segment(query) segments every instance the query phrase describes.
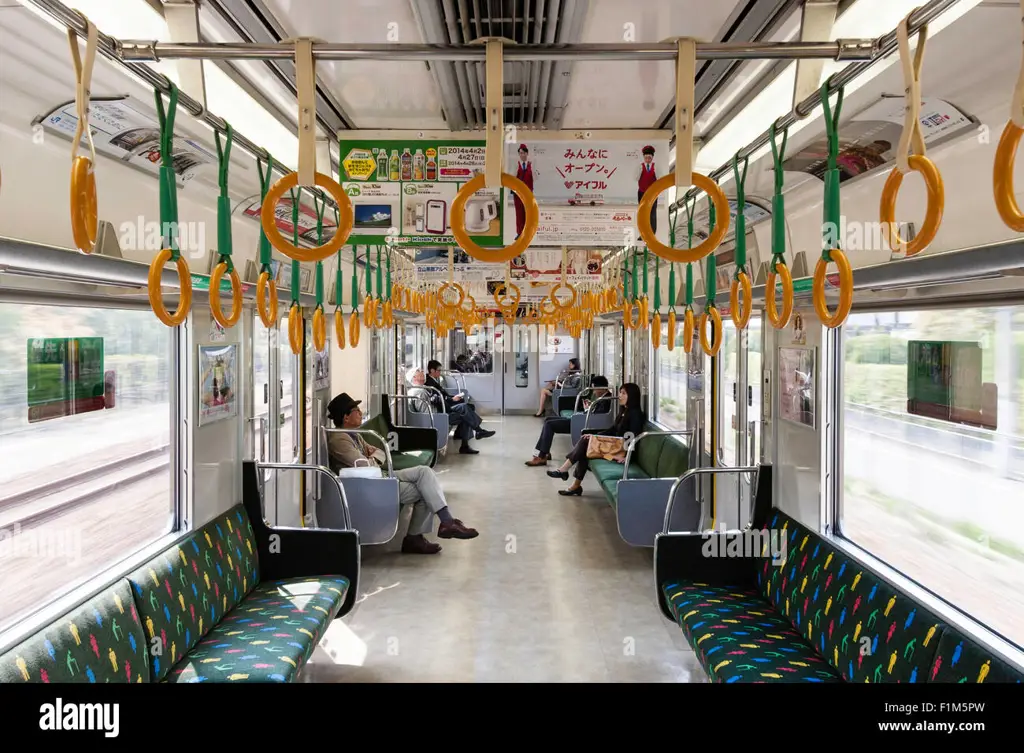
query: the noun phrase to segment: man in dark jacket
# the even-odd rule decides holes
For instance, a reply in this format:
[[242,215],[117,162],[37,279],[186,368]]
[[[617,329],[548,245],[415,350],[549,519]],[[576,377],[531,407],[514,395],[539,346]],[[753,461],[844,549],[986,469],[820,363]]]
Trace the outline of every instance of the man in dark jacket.
[[[546,418],[537,444],[534,458],[526,462],[526,466],[546,466],[547,461],[551,459],[550,451],[555,434],[569,434],[571,430],[571,419],[557,416]],[[583,400],[584,410],[588,409],[592,401],[597,401],[593,413],[604,414],[610,411],[614,402],[611,397],[607,378],[603,376],[593,376],[591,380],[592,398]]]
[[441,396],[431,391],[431,401],[436,410],[445,412],[451,417],[452,423],[458,427],[458,435],[462,442],[459,452],[463,454],[479,454],[477,450],[471,448],[469,441],[471,433],[475,433],[475,439],[481,439],[493,436],[496,432],[482,429],[482,421],[471,404],[466,403],[462,394],[451,396],[440,383],[440,375],[441,363],[436,360],[430,360],[427,365],[427,376],[424,384],[439,391]]

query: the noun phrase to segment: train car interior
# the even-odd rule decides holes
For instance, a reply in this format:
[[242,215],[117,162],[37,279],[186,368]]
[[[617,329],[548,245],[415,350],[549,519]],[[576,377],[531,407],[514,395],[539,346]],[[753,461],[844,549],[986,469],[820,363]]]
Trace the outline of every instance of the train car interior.
[[0,19],[0,683],[856,683],[1015,684],[1024,681],[1024,221],[1015,158],[1024,130],[1023,0],[116,0],[7,0]]

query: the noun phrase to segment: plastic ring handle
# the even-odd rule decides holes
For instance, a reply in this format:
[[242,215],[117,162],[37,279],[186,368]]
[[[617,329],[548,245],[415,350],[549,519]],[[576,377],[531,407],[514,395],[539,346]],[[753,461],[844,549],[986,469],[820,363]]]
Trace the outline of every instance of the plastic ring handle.
[[[774,328],[781,330],[786,327],[792,314],[794,302],[794,294],[792,277],[785,263],[777,263],[775,272],[769,271],[766,282],[765,298],[767,318]],[[777,311],[776,300],[776,290],[775,283],[777,274],[782,279],[782,294],[783,308],[781,314]]]
[[360,323],[358,314],[354,309],[349,316],[349,340],[353,348],[358,347],[360,336]]
[[[548,296],[557,308],[565,310],[570,308],[576,304],[578,296],[576,289],[572,286],[561,283],[557,283],[551,290]],[[567,302],[563,303],[556,298],[555,293],[563,288],[569,290],[573,296]]]
[[660,347],[661,325],[661,320],[660,313],[656,312],[653,317],[652,322],[651,337],[652,335],[652,343],[655,350],[656,350]]
[[927,207],[926,216],[920,232],[909,244],[901,238],[895,222],[896,201],[904,176],[897,166],[892,169],[883,188],[880,204],[880,212],[883,231],[890,248],[894,251],[906,249],[906,257],[914,256],[929,245],[934,240],[942,220],[944,209],[944,184],[938,169],[929,158],[919,155],[910,155],[909,162],[912,171],[920,173],[925,181],[927,193]]
[[[753,308],[751,279],[742,269],[733,280],[730,289],[730,315],[737,329],[744,329],[748,324]],[[739,295],[742,289],[743,305],[740,304]]]
[[312,335],[314,348],[318,353],[322,353],[326,346],[326,321],[322,306],[317,306],[313,313],[312,322]]
[[[701,345],[706,354],[711,357],[715,357],[718,353],[723,340],[722,333],[722,320],[717,308],[712,305],[701,315],[699,328]],[[715,344],[712,346],[708,339],[707,330],[707,325],[709,320],[711,321]]]
[[[457,284],[446,282],[444,282],[437,292],[437,302],[442,306],[448,308],[456,308],[460,307],[465,299],[465,292],[463,288]],[[459,292],[459,298],[457,302],[453,304],[448,304],[443,297],[443,293],[448,289],[453,287]]]
[[276,282],[271,278],[269,272],[263,271],[257,280],[256,295],[257,310],[265,328],[272,329],[277,323],[278,301]]
[[696,323],[694,314],[691,308],[687,308],[684,315],[684,330],[683,334],[684,342],[684,352],[689,354],[692,349],[695,327]]
[[[501,309],[510,307],[517,308],[521,298],[522,293],[519,287],[511,282],[507,287],[504,283],[500,283],[494,292],[494,299],[497,306]],[[514,291],[514,297],[506,294],[508,290]],[[501,298],[507,298],[507,301],[503,303]],[[501,291],[500,298],[498,292]]]
[[98,232],[98,207],[94,168],[90,159],[83,156],[79,156],[74,159],[72,166],[70,188],[71,224],[75,246],[83,253],[90,254],[94,251]]
[[840,292],[840,301],[834,314],[829,313],[825,297],[825,280],[828,263],[823,258],[819,258],[815,270],[813,282],[813,303],[819,318],[826,327],[835,328],[842,325],[849,314],[852,304],[853,280],[852,271],[847,258],[840,249],[831,249],[830,254],[838,268],[840,280],[839,288]]
[[641,238],[653,253],[671,262],[690,263],[698,261],[706,257],[716,250],[723,240],[728,229],[730,213],[730,207],[727,199],[718,184],[700,173],[691,173],[691,180],[693,185],[706,192],[711,199],[716,210],[717,222],[709,237],[696,247],[691,249],[674,249],[660,242],[657,238],[651,225],[650,216],[654,201],[665,191],[675,185],[675,173],[673,172],[659,179],[647,189],[638,209],[637,223]]
[[315,185],[325,190],[334,200],[340,211],[340,219],[333,238],[323,245],[310,249],[303,249],[294,245],[283,237],[276,225],[276,206],[285,191],[298,186],[298,172],[292,172],[279,179],[268,191],[262,204],[261,215],[261,224],[265,235],[273,247],[290,258],[302,262],[323,261],[334,254],[346,243],[354,225],[354,212],[350,199],[338,183],[328,176],[319,172],[315,172]]
[[297,303],[293,303],[288,313],[289,340],[293,354],[300,355],[302,350],[303,322],[301,308]]
[[151,263],[149,271],[147,288],[149,300],[153,311],[161,322],[170,327],[178,326],[185,321],[191,308],[192,294],[191,275],[186,260],[180,254],[176,261],[176,265],[180,284],[179,305],[175,313],[171,315],[164,305],[161,294],[161,279],[163,266],[172,258],[172,250],[166,247],[158,253]]
[[667,348],[670,352],[674,350],[677,330],[677,318],[676,313],[673,309],[668,315],[667,334]]
[[336,337],[336,341],[340,350],[344,350],[346,345],[345,328],[345,324],[344,315],[341,308],[336,308],[334,314],[334,328]]
[[221,327],[225,329],[233,327],[241,316],[243,301],[241,281],[235,269],[231,270],[229,278],[231,282],[232,304],[230,317],[225,317],[221,308],[220,293],[220,282],[227,269],[226,262],[219,262],[214,268],[211,274],[209,284],[209,296],[212,316]]
[[1016,155],[1024,130],[1009,120],[1003,132],[996,153],[994,165],[994,179],[993,183],[996,206],[1002,220],[1009,228],[1017,232],[1024,232],[1024,214],[1022,214],[1014,195],[1014,185],[1013,176]]
[[503,263],[511,260],[525,251],[533,240],[539,224],[539,209],[534,194],[521,180],[507,173],[502,173],[500,180],[502,187],[514,191],[524,206],[526,215],[523,233],[510,245],[503,248],[483,249],[468,236],[465,229],[465,205],[470,197],[485,187],[486,179],[483,174],[479,174],[462,186],[452,203],[450,219],[452,234],[459,246],[470,256],[479,261],[497,263]]

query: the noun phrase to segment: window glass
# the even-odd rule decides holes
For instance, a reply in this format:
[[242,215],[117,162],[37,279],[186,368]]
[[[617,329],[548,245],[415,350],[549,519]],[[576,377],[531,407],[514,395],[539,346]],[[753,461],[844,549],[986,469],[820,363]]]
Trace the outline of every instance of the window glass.
[[844,535],[1017,644],[1024,644],[1024,453],[1022,390],[1024,386],[1024,306],[853,314],[844,327],[844,487],[841,529]]
[[172,330],[161,323],[150,311],[0,303],[0,446],[4,451],[0,469],[0,629],[47,601],[53,600],[172,530],[175,519],[171,441],[171,396],[175,378],[171,368]]
[[687,374],[687,355],[683,349],[682,326],[681,319],[676,326],[676,340],[672,352],[667,349],[668,327],[667,322],[662,325],[661,346],[655,353],[657,376],[657,391],[658,401],[654,420],[672,430],[686,430]]

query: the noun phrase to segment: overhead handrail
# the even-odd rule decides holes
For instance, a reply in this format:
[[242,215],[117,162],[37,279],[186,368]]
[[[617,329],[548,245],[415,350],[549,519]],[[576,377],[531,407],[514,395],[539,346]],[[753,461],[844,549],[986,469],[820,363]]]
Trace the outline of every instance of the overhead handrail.
[[[354,210],[348,195],[332,177],[316,170],[316,103],[315,66],[312,54],[312,39],[307,37],[294,40],[295,51],[294,55],[298,98],[298,170],[285,175],[272,185],[263,201],[261,211],[261,226],[274,248],[295,261],[304,262],[321,261],[331,256],[344,246],[354,228]],[[325,190],[334,200],[340,211],[340,220],[330,241],[310,249],[301,249],[297,243],[286,242],[276,225],[276,207],[284,192],[302,185],[308,187],[315,185]]]
[[[691,262],[698,261],[713,253],[721,243],[727,231],[730,214],[728,201],[718,184],[709,178],[693,171],[693,137],[695,97],[696,54],[697,42],[693,39],[681,38],[677,40],[678,50],[676,73],[676,162],[674,171],[655,181],[645,192],[637,211],[637,223],[641,238],[653,253],[671,262]],[[674,185],[678,195],[694,186],[707,193],[722,219],[718,227],[711,231],[708,238],[693,249],[673,249],[659,241],[652,227],[650,216],[654,203],[661,194]]]
[[[1017,152],[1024,132],[1024,54],[1022,54],[1021,68],[1013,93],[1009,119],[1005,126],[996,151],[994,162],[993,187],[996,206],[1001,219],[1009,228],[1017,232],[1024,232],[1024,216],[1016,200],[1013,176]],[[1024,0],[1020,0],[1020,12],[1022,29],[1024,33]]]
[[378,439],[381,443],[386,456],[387,470],[387,477],[393,477],[393,466],[390,448],[387,441],[378,432],[368,429],[350,429],[323,427],[323,431],[327,433],[333,433],[366,434],[371,435]]
[[[677,491],[682,484],[690,479],[700,475],[723,475],[745,473],[759,473],[759,466],[739,466],[737,467],[704,467],[691,469],[676,479],[670,490],[663,525],[663,533],[671,533],[669,528],[674,510]],[[699,533],[705,531],[704,524],[706,517],[706,504],[704,495],[700,495],[701,510],[697,529]],[[756,496],[756,489],[752,489],[751,494],[752,501]],[[753,502],[750,511],[752,518],[753,508]],[[714,515],[712,521],[712,531],[714,524]]]
[[[97,161],[96,152],[88,120],[91,90],[91,80],[98,40],[98,28],[83,14],[86,27],[86,48],[83,62],[79,47],[78,33],[69,27],[67,32],[76,76],[76,107],[77,123],[72,145],[72,163],[70,191],[71,224],[75,245],[82,253],[91,254],[95,249],[98,231],[98,204],[95,171]],[[78,152],[83,134],[87,139],[91,157],[79,156]]]
[[694,431],[691,429],[686,430],[652,431],[644,432],[627,443],[627,449],[626,456],[623,463],[624,468],[623,475],[621,480],[628,480],[628,470],[634,448],[643,439],[649,436],[689,436],[692,440]]
[[343,510],[345,530],[352,531],[352,519],[348,500],[340,478],[329,469],[319,465],[303,464],[271,463],[256,462],[256,468],[261,469],[295,470],[315,472],[329,477],[339,492]]
[[[504,141],[503,112],[504,106],[503,75],[503,46],[506,40],[494,36],[477,41],[486,44],[486,112],[485,169],[483,174],[478,174],[460,188],[452,203],[450,219],[452,234],[460,247],[469,255],[479,261],[498,263],[508,262],[524,252],[533,240],[539,224],[539,209],[535,196],[526,184],[514,175],[504,172]],[[494,189],[499,187],[514,191],[525,208],[525,222],[522,233],[512,244],[503,248],[483,249],[470,238],[465,229],[466,204],[470,197],[483,188]]]
[[[934,239],[941,223],[944,209],[944,185],[937,167],[926,155],[926,146],[920,122],[921,89],[920,78],[927,35],[927,25],[919,28],[916,55],[911,59],[909,43],[909,14],[900,23],[897,29],[900,55],[905,79],[905,124],[897,152],[896,163],[883,188],[880,203],[880,217],[885,238],[891,250],[912,257],[928,246]],[[926,216],[919,233],[909,243],[903,240],[895,221],[896,201],[904,176],[912,171],[920,173],[925,182],[927,194]]]

